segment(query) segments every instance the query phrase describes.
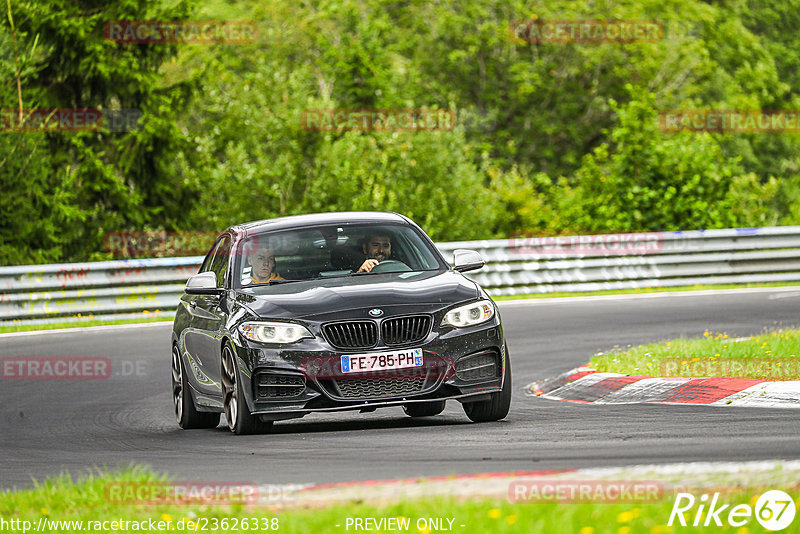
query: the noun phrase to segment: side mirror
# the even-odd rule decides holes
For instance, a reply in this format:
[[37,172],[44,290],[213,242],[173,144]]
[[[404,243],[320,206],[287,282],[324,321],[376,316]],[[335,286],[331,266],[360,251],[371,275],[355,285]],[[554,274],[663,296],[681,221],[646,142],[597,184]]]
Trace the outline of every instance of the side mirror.
[[454,269],[459,272],[463,272],[480,269],[485,265],[485,262],[481,255],[476,251],[464,249],[456,249],[454,252]]
[[217,288],[216,274],[212,272],[204,272],[191,276],[188,280],[185,287],[185,293],[192,295],[217,295],[221,294],[223,290],[221,288]]

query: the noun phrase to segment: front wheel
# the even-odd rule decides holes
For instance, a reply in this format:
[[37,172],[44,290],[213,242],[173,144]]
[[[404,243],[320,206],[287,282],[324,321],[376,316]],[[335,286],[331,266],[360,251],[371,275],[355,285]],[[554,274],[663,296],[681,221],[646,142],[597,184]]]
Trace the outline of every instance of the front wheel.
[[179,426],[184,429],[216,428],[220,420],[220,413],[200,412],[196,409],[192,400],[188,384],[188,380],[185,369],[178,346],[174,344],[172,354],[172,389],[174,412]]
[[249,412],[241,385],[235,356],[231,347],[226,344],[222,351],[222,388],[224,409],[228,427],[234,434],[240,435],[264,433],[269,432],[272,427],[272,422],[264,422]]
[[474,422],[487,422],[500,420],[507,416],[510,408],[512,388],[511,371],[511,366],[507,346],[506,347],[506,372],[501,391],[491,394],[490,400],[468,403],[464,403],[463,408],[468,418]]

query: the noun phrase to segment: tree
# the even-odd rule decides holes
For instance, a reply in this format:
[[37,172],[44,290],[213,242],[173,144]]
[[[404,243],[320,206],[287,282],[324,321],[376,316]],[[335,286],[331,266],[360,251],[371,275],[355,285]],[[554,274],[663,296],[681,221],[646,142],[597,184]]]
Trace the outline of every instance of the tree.
[[[133,227],[175,225],[189,208],[190,193],[172,169],[173,155],[183,141],[175,121],[186,87],[162,85],[158,72],[159,66],[176,53],[174,45],[124,45],[103,41],[103,23],[114,20],[183,19],[189,14],[189,3],[180,2],[170,8],[128,0],[100,5],[93,1],[38,0],[8,3],[10,16],[3,17],[0,44],[7,58],[16,56],[9,43],[16,36],[18,47],[13,75],[8,77],[11,61],[1,63],[5,80],[20,80],[23,112],[38,109],[139,109],[143,114],[140,130],[124,133],[104,131],[60,132],[3,132],[0,148],[0,190],[11,209],[2,228],[4,248],[13,252],[7,262],[82,259],[98,255],[104,233]],[[18,109],[17,95],[3,92],[3,109]]]
[[754,197],[750,201],[769,202],[775,188],[761,188],[752,183],[752,176],[741,176],[742,170],[738,162],[725,157],[718,141],[719,134],[663,134],[657,130],[657,115],[653,95],[627,86],[634,99],[623,105],[611,100],[610,105],[618,114],[618,122],[611,131],[610,143],[605,143],[586,156],[574,179],[581,209],[574,224],[587,231],[606,232],[656,231],[719,228],[750,222],[751,213],[742,213],[741,188],[746,184]]

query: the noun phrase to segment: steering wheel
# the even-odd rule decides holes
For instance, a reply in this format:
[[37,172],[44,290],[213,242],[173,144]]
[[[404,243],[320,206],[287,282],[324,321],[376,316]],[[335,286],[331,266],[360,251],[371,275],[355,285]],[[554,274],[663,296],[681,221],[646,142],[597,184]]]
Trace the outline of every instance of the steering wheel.
[[395,260],[385,260],[381,262],[377,265],[372,268],[371,273],[403,272],[408,272],[413,270],[410,267],[401,261]]

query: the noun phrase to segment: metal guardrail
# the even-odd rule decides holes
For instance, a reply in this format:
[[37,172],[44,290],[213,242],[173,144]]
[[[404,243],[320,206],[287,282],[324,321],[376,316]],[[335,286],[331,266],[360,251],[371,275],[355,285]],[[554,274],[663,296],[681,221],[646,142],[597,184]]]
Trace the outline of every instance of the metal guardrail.
[[193,257],[147,259],[30,266],[0,267],[0,325],[82,321],[86,320],[149,317],[172,317],[186,280],[199,269],[203,256]]
[[479,251],[487,261],[486,267],[470,276],[493,295],[511,295],[533,293],[569,292],[738,283],[800,281],[800,226],[760,228],[584,236],[461,242],[438,245],[443,252],[450,252],[456,248],[469,248]]
[[[800,281],[800,226],[763,228],[532,238],[517,237],[508,239],[441,243],[436,244],[449,261],[455,249],[464,248],[478,250],[488,262],[482,270],[468,273],[469,277],[479,283],[492,295],[586,291],[733,283]],[[197,271],[203,257],[191,257],[148,259],[34,266],[0,267],[0,325],[133,317],[172,317],[186,279]]]

